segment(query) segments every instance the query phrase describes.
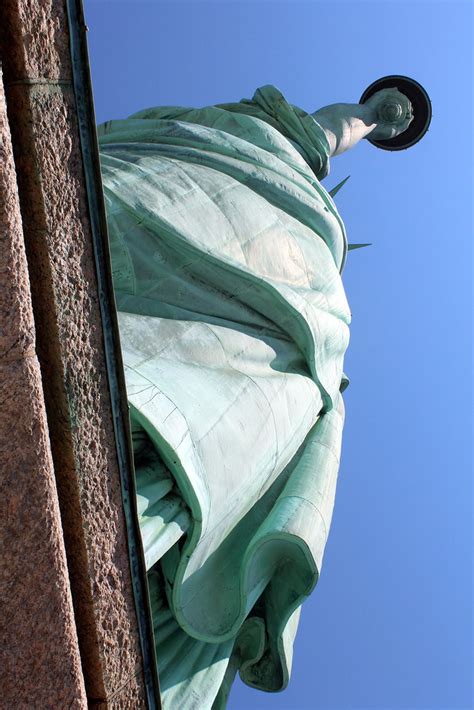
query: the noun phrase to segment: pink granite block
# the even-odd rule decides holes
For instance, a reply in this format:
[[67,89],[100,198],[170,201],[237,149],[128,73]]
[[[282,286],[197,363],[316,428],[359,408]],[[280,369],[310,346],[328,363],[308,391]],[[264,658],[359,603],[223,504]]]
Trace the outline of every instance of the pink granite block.
[[0,78],[0,458],[0,547],[2,554],[0,569],[0,686],[2,690],[1,705],[8,708],[53,707],[83,708],[87,707],[66,559],[48,432],[39,364],[35,352],[35,335],[14,163],[2,83]]

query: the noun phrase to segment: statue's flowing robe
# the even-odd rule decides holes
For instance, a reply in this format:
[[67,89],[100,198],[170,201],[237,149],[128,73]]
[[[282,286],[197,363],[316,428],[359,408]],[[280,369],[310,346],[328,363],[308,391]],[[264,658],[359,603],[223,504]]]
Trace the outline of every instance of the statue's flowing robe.
[[123,356],[134,437],[139,509],[150,583],[160,676],[165,708],[205,708],[222,705],[237,667],[244,681],[264,690],[279,690],[287,685],[300,606],[317,582],[332,514],[343,426],[343,358],[348,342],[349,311],[340,276],[347,248],[344,227],[330,195],[319,182],[328,172],[329,146],[324,132],[312,116],[289,104],[277,89],[269,85],[258,90],[250,101],[198,109],[171,107],[147,109],[125,120],[110,121],[99,128],[102,170]]

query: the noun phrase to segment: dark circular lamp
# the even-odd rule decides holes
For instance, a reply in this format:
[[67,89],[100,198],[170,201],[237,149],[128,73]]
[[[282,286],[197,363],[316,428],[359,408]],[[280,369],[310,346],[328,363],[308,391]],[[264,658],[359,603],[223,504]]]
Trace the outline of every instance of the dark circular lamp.
[[428,130],[432,114],[431,101],[425,89],[416,81],[408,77],[399,75],[391,75],[379,79],[372,83],[364,92],[358,103],[364,104],[372,95],[381,90],[395,87],[408,98],[412,105],[414,118],[407,130],[392,139],[382,140],[376,140],[366,139],[377,147],[386,150],[394,151],[407,149],[419,141]]

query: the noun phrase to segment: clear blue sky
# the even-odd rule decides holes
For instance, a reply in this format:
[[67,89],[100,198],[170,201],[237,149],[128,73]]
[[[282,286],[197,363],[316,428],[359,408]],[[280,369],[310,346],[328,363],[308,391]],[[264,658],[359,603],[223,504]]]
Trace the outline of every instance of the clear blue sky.
[[120,118],[150,105],[205,105],[250,97],[258,86],[273,82],[291,102],[311,111],[333,102],[357,102],[364,88],[379,76],[396,73],[412,76],[427,88],[433,103],[432,127],[424,140],[409,150],[391,154],[363,142],[350,153],[334,158],[326,186],[332,187],[349,173],[351,178],[336,199],[351,242],[374,242],[372,247],[351,253],[343,276],[353,315],[352,337],[345,368],[352,382],[345,394],[347,416],[335,512],[320,582],[303,609],[290,684],[284,694],[265,694],[236,683],[229,702],[230,710],[383,710],[466,710],[472,707],[472,368],[471,286],[472,250],[472,4],[452,1],[279,1],[113,2],[85,0],[97,120]]

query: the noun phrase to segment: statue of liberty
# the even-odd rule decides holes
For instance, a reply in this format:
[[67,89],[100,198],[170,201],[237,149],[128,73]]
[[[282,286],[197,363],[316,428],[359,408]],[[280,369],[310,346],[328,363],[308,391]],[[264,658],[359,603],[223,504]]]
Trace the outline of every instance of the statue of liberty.
[[430,118],[430,101],[421,86],[407,77],[389,77],[372,84],[358,104],[337,104],[309,113],[289,103],[273,85],[259,88],[251,100],[196,109],[181,107],[152,108],[100,126],[99,135],[114,282],[132,426],[141,531],[147,566],[161,688],[165,709],[223,708],[237,670],[246,684],[271,692],[285,688],[291,672],[292,647],[302,603],[318,580],[334,502],[344,414],[342,392],[347,384],[342,362],[348,344],[350,315],[341,277],[348,248],[344,225],[330,193],[322,185],[331,157],[341,154],[364,138],[384,149],[397,150],[413,145],[426,132]]

